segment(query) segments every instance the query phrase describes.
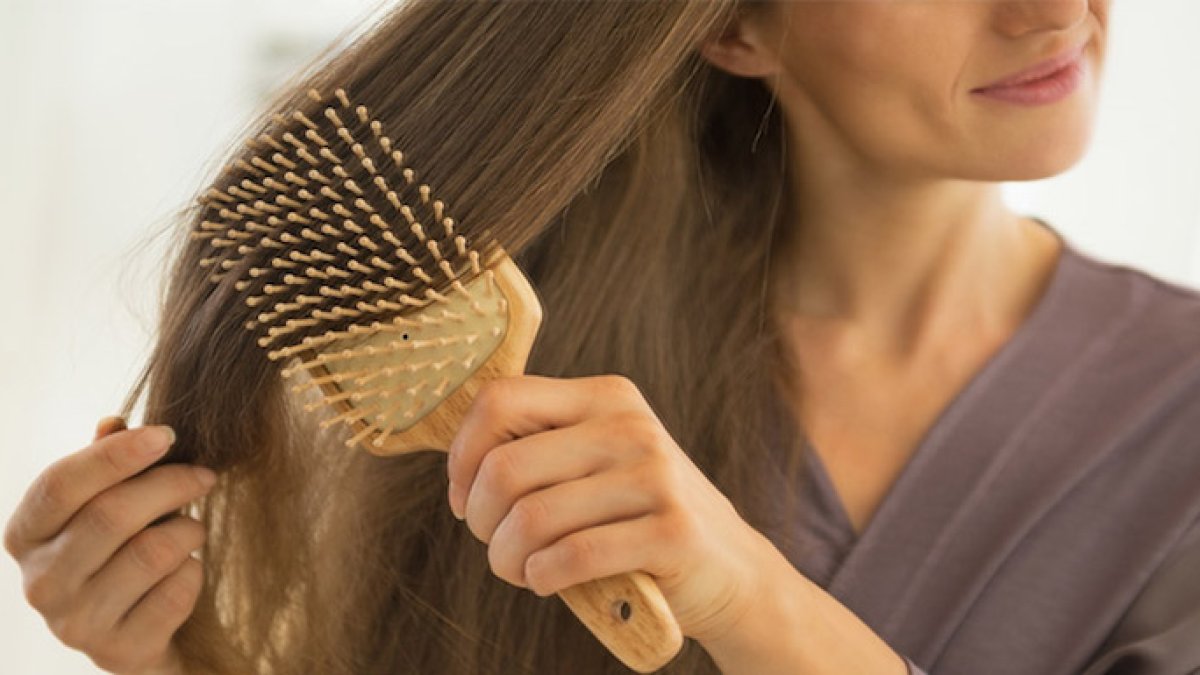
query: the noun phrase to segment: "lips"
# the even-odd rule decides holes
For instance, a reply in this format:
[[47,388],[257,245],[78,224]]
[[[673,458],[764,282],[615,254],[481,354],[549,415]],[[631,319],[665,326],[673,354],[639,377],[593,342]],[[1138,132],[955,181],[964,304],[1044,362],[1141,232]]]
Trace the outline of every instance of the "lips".
[[1053,58],[1039,63],[1031,67],[1005,77],[990,84],[973,89],[974,92],[1003,88],[1037,80],[1053,74],[1072,64],[1080,58],[1086,46],[1086,42],[1065,52]]

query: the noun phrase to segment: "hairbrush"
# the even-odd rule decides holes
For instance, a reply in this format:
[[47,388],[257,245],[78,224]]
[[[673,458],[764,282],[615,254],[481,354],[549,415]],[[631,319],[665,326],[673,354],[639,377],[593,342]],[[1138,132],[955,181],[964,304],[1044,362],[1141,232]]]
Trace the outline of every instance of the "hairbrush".
[[[332,409],[335,415],[320,422],[321,429],[340,423],[349,428],[348,444],[382,456],[431,449],[446,451],[479,387],[488,379],[523,374],[543,314],[534,288],[498,243],[481,253],[456,230],[445,205],[417,175],[365,106],[352,104],[343,88],[328,102],[313,88],[289,116],[277,112],[268,128],[253,139],[198,201],[206,211],[192,238],[206,240],[209,248],[200,264],[211,271],[208,280],[234,292],[250,310],[245,326],[271,361],[284,361],[283,377],[304,380],[291,388],[295,394],[316,388],[321,398],[304,406],[307,412]],[[580,584],[558,592],[570,609],[612,654],[632,669],[646,673],[663,667],[682,647],[682,634],[659,588],[647,573],[635,571]]]

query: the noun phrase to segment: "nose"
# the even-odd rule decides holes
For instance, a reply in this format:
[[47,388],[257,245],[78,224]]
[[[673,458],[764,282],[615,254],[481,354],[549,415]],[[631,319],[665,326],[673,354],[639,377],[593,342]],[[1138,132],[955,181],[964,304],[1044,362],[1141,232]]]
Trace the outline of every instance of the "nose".
[[1010,37],[1019,37],[1027,33],[1068,30],[1087,18],[1090,0],[999,0],[995,5],[995,24],[998,31]]

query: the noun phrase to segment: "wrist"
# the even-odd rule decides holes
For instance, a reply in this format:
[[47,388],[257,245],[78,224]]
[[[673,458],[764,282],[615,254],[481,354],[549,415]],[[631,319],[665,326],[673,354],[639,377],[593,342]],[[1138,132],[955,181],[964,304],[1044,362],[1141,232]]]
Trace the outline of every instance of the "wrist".
[[803,616],[810,606],[808,582],[764,535],[763,540],[765,554],[761,559],[767,561],[747,576],[751,587],[743,598],[741,607],[731,615],[731,620],[717,630],[693,636],[725,675],[753,674],[758,675],[794,675],[808,671],[798,669],[804,658],[799,638],[804,630]]
[[753,674],[758,675],[841,675],[848,672],[878,673],[885,675],[908,675],[907,662],[846,606],[798,571],[772,544],[771,549],[776,554],[766,570],[757,577],[760,582],[745,610],[719,635],[697,640],[725,675]]

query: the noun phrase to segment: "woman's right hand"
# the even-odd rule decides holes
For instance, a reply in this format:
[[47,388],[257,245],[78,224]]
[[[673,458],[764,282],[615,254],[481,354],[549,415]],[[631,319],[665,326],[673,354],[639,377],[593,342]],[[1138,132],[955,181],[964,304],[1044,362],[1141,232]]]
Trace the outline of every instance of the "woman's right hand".
[[144,471],[174,443],[174,433],[165,425],[127,430],[121,418],[105,418],[99,424],[92,444],[53,463],[37,477],[8,522],[4,535],[4,547],[20,564],[27,602],[43,615],[53,634],[66,645],[83,652],[100,668],[114,673],[152,675],[184,672],[171,637],[191,613],[202,585],[202,564],[188,554],[203,545],[206,528],[192,517],[176,514],[159,525],[154,520],[209,492],[216,476],[210,469],[180,464],[167,464]]

